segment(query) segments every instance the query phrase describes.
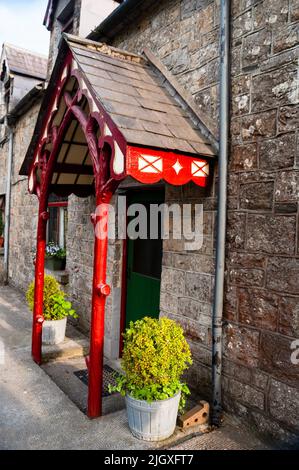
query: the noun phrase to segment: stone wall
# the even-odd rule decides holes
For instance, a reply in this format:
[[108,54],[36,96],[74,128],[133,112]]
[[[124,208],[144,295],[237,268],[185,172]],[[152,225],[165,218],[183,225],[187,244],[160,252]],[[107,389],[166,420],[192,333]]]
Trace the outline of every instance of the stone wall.
[[[166,240],[163,245],[163,252],[160,307],[161,313],[180,322],[183,326],[192,349],[194,363],[188,374],[189,384],[204,397],[210,398],[211,386],[211,319],[213,292],[215,255],[214,242],[215,208],[215,177],[208,188],[204,189],[197,187],[192,183],[181,188],[166,186],[165,203],[193,203],[203,204],[204,214],[204,245],[198,252],[185,252],[184,247],[185,240]],[[176,0],[171,2],[164,0],[153,4],[143,15],[141,20],[130,27],[114,39],[114,45],[133,52],[142,53],[144,47],[150,48],[179,81],[192,95],[197,105],[216,119],[218,111],[217,102],[217,84],[219,68],[219,53],[218,46],[219,34],[217,9],[213,2],[180,1]]]
[[[298,146],[296,138],[299,120],[297,71],[298,35],[296,28],[299,16],[296,0],[268,1],[234,0],[232,15],[232,50],[231,143],[229,167],[229,207],[227,233],[224,344],[224,404],[227,409],[245,417],[261,431],[290,440],[298,430],[299,392],[298,367],[290,363],[292,341],[299,337],[298,322],[299,271],[298,250]],[[145,46],[151,48],[184,87],[191,92],[197,105],[216,121],[218,115],[219,35],[219,1],[197,0],[164,0],[154,5],[114,40],[114,45],[139,53]],[[166,187],[166,202],[195,202],[204,204],[204,244],[200,252],[186,252],[178,240],[164,241],[163,267],[161,289],[161,314],[177,319],[184,327],[194,355],[194,366],[190,372],[189,381],[201,396],[211,396],[211,311],[213,296],[217,167],[210,186],[205,191],[190,184],[181,188]],[[27,194],[27,184],[17,174],[33,129],[37,109],[31,111],[19,123],[14,166],[14,184],[12,194],[12,214],[10,278],[13,283],[25,289],[33,274],[32,260],[34,252],[37,200]],[[94,199],[82,200],[71,196],[69,204],[69,232],[67,245],[70,282],[69,291],[81,316],[81,327],[89,329],[93,248],[93,235],[90,217],[94,203]],[[106,353],[113,356],[117,350],[119,327],[121,244],[109,246],[109,270],[113,293],[108,302],[106,316]]]
[[74,306],[79,315],[79,324],[82,330],[89,332],[90,326],[91,299],[92,287],[93,257],[93,242],[94,238],[93,227],[90,220],[90,215],[94,210],[95,198],[93,197],[82,199],[73,195],[68,198],[68,225],[66,245],[67,253],[67,264],[66,268],[69,273],[69,280],[68,293],[70,294]]
[[[69,274],[69,278],[68,293],[79,316],[78,323],[80,328],[85,332],[89,333],[90,327],[93,271],[94,233],[93,225],[90,220],[90,216],[95,210],[95,197],[91,197],[83,199],[72,195],[69,198],[68,213],[67,250],[67,270]],[[107,282],[112,287],[111,294],[107,300],[106,306],[105,325],[105,352],[106,356],[112,359],[117,359],[119,355],[120,319],[121,285],[122,247],[122,242],[118,240],[110,240],[108,249],[107,270]],[[111,201],[117,211],[114,200]]]
[[271,434],[279,434],[281,438],[291,440],[294,432],[298,433],[299,397],[299,366],[291,363],[292,343],[299,335],[299,268],[298,245],[298,207],[299,185],[297,134],[299,128],[298,35],[298,23],[299,17],[298,2],[264,0],[259,2],[235,2],[232,26],[232,54],[234,58],[232,74],[232,106],[229,196],[226,293],[225,314],[226,319],[224,352],[225,356],[224,369],[225,374],[224,387],[225,406],[247,418],[260,429]]
[[[226,408],[244,416],[260,430],[290,440],[298,430],[299,394],[298,367],[290,362],[292,340],[298,338],[299,304],[299,272],[297,223],[298,217],[298,149],[296,137],[299,123],[298,100],[298,28],[299,10],[295,0],[277,2],[272,0],[256,1],[232,1],[232,45],[231,146],[229,168],[229,204],[227,238],[224,345],[224,401]],[[219,33],[219,1],[181,0],[156,2],[141,18],[114,39],[114,45],[135,52],[141,52],[145,46],[151,48],[182,85],[191,92],[197,105],[214,119],[218,117]],[[192,199],[203,201],[206,217],[210,224],[205,238],[207,246],[194,264],[192,255],[182,252],[178,244],[164,244],[161,302],[161,312],[178,319],[184,326],[190,341],[195,359],[195,366],[191,372],[192,381],[204,395],[210,388],[211,305],[213,277],[213,244],[215,200],[212,187],[205,198],[193,192]],[[175,199],[189,201],[188,188],[167,191],[167,200]]]
[[40,105],[38,101],[17,123],[14,130],[14,144],[12,174],[11,205],[11,219],[9,249],[9,280],[11,284],[25,291],[29,282],[34,278],[34,268],[33,261],[35,256],[38,201],[36,196],[31,196],[28,192],[28,181],[27,177],[19,176],[19,171],[32,136]]
[[206,398],[210,398],[211,386],[211,319],[215,263],[214,242],[215,209],[214,202],[214,183],[207,188],[201,188],[192,183],[179,187],[174,187],[166,184],[165,202],[170,205],[177,203],[182,207],[183,204],[199,204],[203,204],[203,245],[199,250],[186,251],[185,244],[187,240],[183,238],[179,240],[173,238],[171,231],[169,240],[164,240],[163,245],[160,308],[160,315],[169,317],[179,322],[184,329],[192,351],[193,365],[187,375],[188,380],[193,389]]

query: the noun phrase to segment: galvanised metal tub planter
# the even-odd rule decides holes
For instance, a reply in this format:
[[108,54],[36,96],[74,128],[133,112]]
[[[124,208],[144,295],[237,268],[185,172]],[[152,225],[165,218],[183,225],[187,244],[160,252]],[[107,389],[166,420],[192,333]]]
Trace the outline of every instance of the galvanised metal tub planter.
[[150,403],[144,400],[138,400],[127,394],[125,399],[126,403],[129,427],[133,435],[139,439],[150,441],[161,441],[166,439],[174,433],[177,418],[181,392],[178,392],[176,395],[165,400],[152,401]]
[[63,342],[64,341],[67,321],[67,317],[64,318],[59,320],[46,320],[43,322],[42,339],[42,343],[45,344],[50,345],[59,344]]

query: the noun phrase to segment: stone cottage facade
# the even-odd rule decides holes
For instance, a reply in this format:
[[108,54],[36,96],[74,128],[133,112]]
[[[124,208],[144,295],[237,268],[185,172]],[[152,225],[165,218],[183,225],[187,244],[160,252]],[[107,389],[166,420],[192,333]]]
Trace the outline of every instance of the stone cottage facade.
[[[299,398],[299,366],[290,362],[291,345],[298,335],[299,301],[298,220],[298,149],[297,144],[299,97],[298,72],[298,3],[265,1],[258,2],[232,2],[231,23],[231,139],[229,163],[226,274],[224,313],[224,399],[226,408],[242,416],[265,432],[292,439],[298,430]],[[141,53],[145,46],[150,48],[183,86],[191,92],[198,107],[217,122],[218,110],[219,50],[219,2],[201,1],[156,1],[132,21],[128,19],[122,31],[110,29],[109,40],[114,46]],[[211,310],[213,295],[217,168],[213,184],[206,192],[193,186],[178,188],[166,187],[166,201],[202,201],[205,213],[205,239],[203,249],[195,255],[182,252],[182,248],[176,240],[164,242],[160,309],[162,313],[181,322],[189,337],[195,363],[191,381],[197,389],[208,393],[211,388]],[[101,41],[106,35],[100,29],[90,37]]]
[[[50,75],[55,59],[60,38],[63,31],[67,26],[67,31],[77,35],[89,32],[108,14],[116,8],[120,2],[112,0],[104,0],[104,8],[97,9],[100,3],[88,0],[55,0],[49,2],[44,21],[45,26],[51,31],[49,50],[49,58],[43,57],[44,63],[40,64],[40,55],[9,44],[3,45],[1,56],[1,73],[3,77],[0,82],[0,207],[4,223],[5,213],[5,200],[9,146],[7,126],[4,119],[7,117],[13,133],[13,148],[11,189],[10,237],[8,255],[8,278],[10,283],[25,291],[34,272],[34,263],[36,244],[35,238],[37,223],[37,210],[36,201],[28,195],[28,178],[20,177],[19,171],[32,136],[40,107],[45,79]],[[8,108],[5,99],[7,95],[4,84],[5,80],[3,68],[7,69],[11,80]],[[0,249],[0,279],[3,283],[7,277],[4,264],[4,249]],[[19,68],[22,61],[25,66],[29,65],[30,70],[23,70]],[[91,15],[91,11],[99,12],[96,19]],[[65,276],[61,276],[59,280],[66,283]]]
[[[35,244],[31,237],[36,225],[36,212],[35,205],[32,200],[28,199],[27,184],[26,179],[19,176],[19,169],[24,155],[24,151],[29,144],[38,113],[43,92],[43,85],[46,77],[47,63],[46,57],[10,44],[3,44],[0,62],[1,73],[0,88],[0,195],[2,215],[2,221],[10,225],[9,236],[10,234],[7,256],[8,262],[10,253],[11,260],[15,260],[10,266],[4,265],[4,247],[0,255],[0,278],[6,281],[8,276],[12,278],[16,277],[16,283],[24,289],[31,274]],[[12,152],[12,165],[10,191],[10,198],[7,194],[8,163],[10,156],[10,137]],[[5,220],[6,213],[5,208],[8,203],[8,198],[10,199],[11,207],[9,220]],[[20,225],[22,229],[22,242],[21,244],[19,229]],[[19,272],[17,259],[22,267]]]
[[[299,333],[298,184],[298,128],[299,124],[298,41],[299,6],[297,0],[232,1],[231,22],[231,105],[225,295],[223,332],[224,336],[223,391],[225,409],[237,414],[266,435],[274,436],[284,441],[298,440],[299,392],[299,365],[291,358]],[[127,1],[128,7],[116,24],[112,16],[89,35],[91,40],[107,42],[115,47],[141,54],[145,47],[150,49],[183,88],[191,94],[199,112],[211,119],[217,128],[219,102],[219,1],[202,0],[142,1],[142,8],[137,8],[138,2]],[[217,206],[217,164],[214,164],[211,184],[203,189],[191,184],[180,187],[165,186],[165,202],[202,203],[204,208],[204,245],[199,251],[190,253],[184,250],[183,241],[170,239],[163,242],[160,306],[160,313],[176,320],[182,324],[191,346],[194,362],[188,379],[197,395],[209,398],[211,390],[211,318],[215,269],[215,241]],[[93,228],[89,221],[95,202],[93,196],[85,200],[71,195],[68,202],[67,269],[69,279],[68,292],[80,315],[80,328],[89,330],[93,249]],[[12,198],[16,218],[12,217],[11,243],[16,255],[10,260],[10,281],[23,289],[33,276],[33,266],[29,264],[34,242],[34,216],[28,221],[30,210],[35,211],[35,196],[25,195],[25,190]],[[117,358],[119,353],[121,310],[123,245],[120,240],[109,246],[108,273],[112,292],[106,308],[105,352],[108,357]],[[120,190],[132,189],[132,182],[124,182]],[[24,249],[23,237],[28,245]]]

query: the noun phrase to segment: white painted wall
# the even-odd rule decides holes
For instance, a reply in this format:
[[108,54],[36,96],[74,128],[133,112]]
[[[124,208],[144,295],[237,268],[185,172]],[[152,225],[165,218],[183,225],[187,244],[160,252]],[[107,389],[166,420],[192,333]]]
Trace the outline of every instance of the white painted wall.
[[79,36],[85,37],[97,26],[116,8],[119,6],[119,3],[113,0],[82,0],[81,9],[80,23],[79,32]]

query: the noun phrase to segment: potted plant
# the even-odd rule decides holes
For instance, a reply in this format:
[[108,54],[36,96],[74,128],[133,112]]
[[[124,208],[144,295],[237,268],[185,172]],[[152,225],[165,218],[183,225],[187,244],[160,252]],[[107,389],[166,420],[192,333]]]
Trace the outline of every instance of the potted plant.
[[[78,318],[78,316],[72,307],[71,302],[67,301],[65,292],[61,290],[60,286],[56,279],[52,276],[46,274],[44,281],[43,315],[45,320],[43,324],[42,341],[45,344],[58,344],[64,341],[67,319],[68,315],[74,318]],[[33,311],[34,301],[34,291],[35,285],[34,281],[29,286],[26,295],[29,308]]]
[[178,409],[183,409],[185,404],[185,396],[190,393],[186,384],[181,381],[182,374],[192,362],[190,349],[180,325],[168,318],[153,319],[145,316],[143,319],[132,322],[124,334],[124,346],[121,364],[124,373],[116,376],[116,385],[109,387],[111,392],[119,392],[125,397],[129,426],[133,435],[138,438],[149,441],[159,441],[167,438],[173,434],[176,424]]
[[45,267],[50,270],[53,271],[65,270],[66,260],[66,250],[60,247],[52,242],[51,242],[47,244],[46,249]]
[[2,212],[0,209],[0,248],[2,248],[4,244],[4,235],[3,237],[4,228]]

